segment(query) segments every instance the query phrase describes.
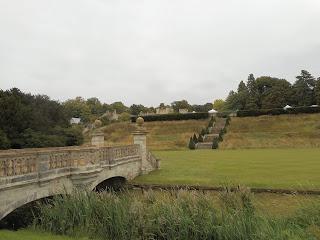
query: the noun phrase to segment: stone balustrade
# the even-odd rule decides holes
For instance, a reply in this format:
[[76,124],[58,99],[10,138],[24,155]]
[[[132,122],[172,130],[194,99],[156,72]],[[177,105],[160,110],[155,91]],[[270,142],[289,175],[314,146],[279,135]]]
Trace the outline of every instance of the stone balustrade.
[[113,166],[125,161],[129,158],[140,157],[140,149],[139,145],[128,145],[130,146],[106,147],[99,147],[56,148],[34,149],[0,151],[0,185],[4,183],[1,179],[18,176],[23,176],[36,173],[39,174],[50,171],[56,171],[66,169],[69,171],[82,167],[95,166],[97,167],[102,166]]

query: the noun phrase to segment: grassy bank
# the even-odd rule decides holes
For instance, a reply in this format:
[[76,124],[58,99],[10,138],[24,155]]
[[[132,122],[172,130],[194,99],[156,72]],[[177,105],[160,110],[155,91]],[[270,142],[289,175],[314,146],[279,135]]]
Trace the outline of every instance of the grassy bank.
[[218,186],[231,184],[238,185],[238,184],[253,187],[275,188],[298,189],[320,189],[320,149],[313,148],[309,149],[263,149],[241,150],[220,150],[214,151],[210,150],[184,151],[160,151],[155,153],[161,160],[161,170],[156,171],[146,175],[138,177],[134,181],[140,183],[175,184],[186,184],[197,185]]
[[291,239],[312,240],[319,236],[320,218],[320,203],[319,199],[305,203],[290,215],[276,217],[256,210],[254,196],[244,189],[235,193],[222,192],[216,195],[182,191],[165,192],[147,192],[143,194],[135,192],[116,194],[105,193],[101,194],[80,192],[61,198],[56,198],[51,205],[43,206],[40,215],[40,221],[36,228],[57,234],[91,237],[95,239],[181,239],[201,239],[230,240],[243,239],[250,240]]
[[301,114],[297,115],[264,116],[256,117],[232,118],[231,124],[228,128],[228,132],[224,137],[224,141],[219,146],[220,148],[225,149],[257,148],[299,148],[320,147],[320,114]]
[[[188,142],[190,137],[196,132],[200,132],[202,128],[206,126],[208,121],[206,120],[187,120],[183,121],[177,121],[155,122],[147,122],[144,124],[148,131],[149,131],[147,140],[148,148],[151,150],[169,150],[187,149]],[[132,144],[133,141],[130,133],[135,129],[135,125],[131,123],[127,122],[120,122],[111,124],[102,128],[104,132],[105,136],[105,141],[106,145]],[[86,139],[87,143],[89,140],[88,135]]]

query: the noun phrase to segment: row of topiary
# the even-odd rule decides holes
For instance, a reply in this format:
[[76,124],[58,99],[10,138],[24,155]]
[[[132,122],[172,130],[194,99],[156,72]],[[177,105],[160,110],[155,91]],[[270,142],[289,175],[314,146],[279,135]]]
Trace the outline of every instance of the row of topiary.
[[[216,122],[216,119],[212,117],[209,122],[207,127],[202,129],[198,136],[195,134],[191,137],[190,138],[189,143],[188,145],[189,149],[193,150],[196,149],[196,145],[199,143],[200,143],[204,142],[205,136],[206,135],[211,133],[215,122]],[[212,149],[218,149],[219,145],[219,142],[222,142],[224,134],[226,134],[227,130],[227,126],[229,125],[231,119],[232,118],[228,117],[226,118],[226,122],[224,126],[220,131],[218,137],[213,138],[212,145]]]

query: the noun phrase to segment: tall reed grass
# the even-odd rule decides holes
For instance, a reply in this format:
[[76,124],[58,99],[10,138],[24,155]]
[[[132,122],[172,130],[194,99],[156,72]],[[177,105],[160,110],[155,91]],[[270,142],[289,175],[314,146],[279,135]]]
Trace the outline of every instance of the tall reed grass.
[[238,192],[225,192],[220,194],[218,199],[204,193],[185,191],[159,192],[148,191],[143,193],[137,192],[107,193],[80,192],[76,191],[71,195],[60,196],[55,198],[47,204],[40,205],[40,213],[35,222],[35,227],[52,233],[73,236],[87,236],[93,239],[127,239],[171,239],[182,240],[191,239],[234,240],[253,240],[307,239],[314,240],[320,227],[320,201],[299,210],[294,216],[279,218],[281,217],[262,216],[257,214],[252,203],[252,197],[249,192],[242,190]]

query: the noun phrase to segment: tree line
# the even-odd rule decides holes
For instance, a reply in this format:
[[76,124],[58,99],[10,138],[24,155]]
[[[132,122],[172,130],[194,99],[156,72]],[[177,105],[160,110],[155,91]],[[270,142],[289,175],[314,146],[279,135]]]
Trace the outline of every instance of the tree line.
[[24,93],[14,87],[13,89],[4,91],[0,89],[0,149],[16,148],[55,147],[69,146],[82,144],[83,140],[82,131],[78,126],[71,126],[69,123],[69,118],[66,109],[59,102],[51,100],[48,96],[42,95],[33,95]]
[[215,101],[214,107],[219,108],[220,111],[227,110],[249,110],[281,108],[285,107],[287,105],[294,107],[299,107],[316,105],[320,105],[320,77],[317,79],[306,70],[302,70],[300,75],[296,77],[296,81],[292,84],[285,79],[281,79],[273,77],[264,76],[255,78],[253,74],[250,74],[246,82],[242,81],[239,83],[237,91],[231,91],[225,101],[220,99]]

